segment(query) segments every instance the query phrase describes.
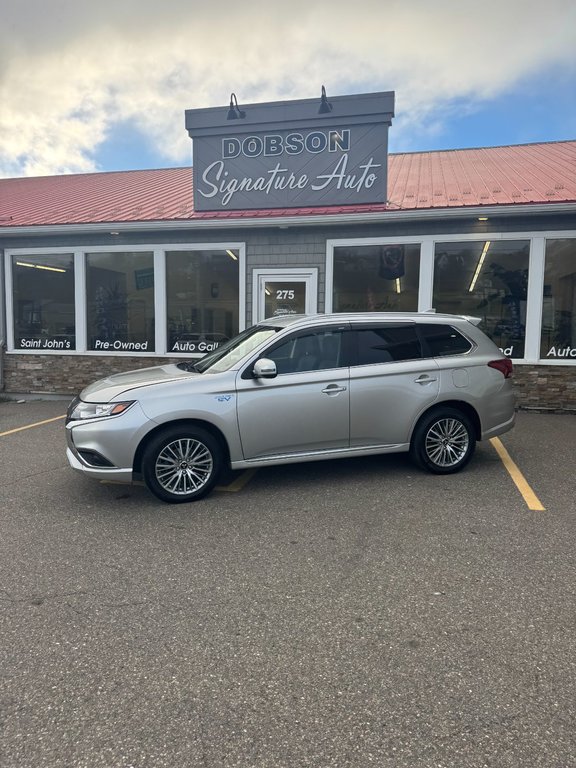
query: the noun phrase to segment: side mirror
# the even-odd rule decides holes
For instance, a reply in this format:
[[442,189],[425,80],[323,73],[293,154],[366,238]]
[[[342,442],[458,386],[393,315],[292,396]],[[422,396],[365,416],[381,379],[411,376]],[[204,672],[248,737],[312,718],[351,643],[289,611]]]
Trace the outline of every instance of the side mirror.
[[253,376],[256,378],[273,378],[277,376],[277,369],[275,361],[265,358],[261,358],[255,362],[253,370]]

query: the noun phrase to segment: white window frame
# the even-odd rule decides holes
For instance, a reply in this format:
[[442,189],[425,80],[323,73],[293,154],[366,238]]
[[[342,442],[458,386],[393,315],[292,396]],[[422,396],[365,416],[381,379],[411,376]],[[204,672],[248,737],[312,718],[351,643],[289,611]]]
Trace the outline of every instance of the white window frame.
[[[244,242],[226,241],[221,242],[142,244],[133,245],[128,243],[92,246],[15,248],[5,249],[5,292],[7,352],[12,354],[33,355],[53,355],[105,357],[202,357],[202,354],[167,352],[166,251],[234,250],[238,252],[239,271],[238,320],[240,332],[245,328],[246,306],[246,247]],[[155,350],[150,352],[138,351],[104,351],[87,349],[86,254],[104,252],[153,252],[154,277]],[[17,349],[14,344],[14,319],[12,257],[36,256],[34,255],[73,254],[75,277],[75,320],[76,350],[57,350]]]
[[555,360],[540,358],[540,345],[546,244],[548,240],[576,238],[576,230],[546,231],[481,232],[461,234],[438,234],[422,236],[329,239],[326,244],[326,278],[325,309],[326,313],[333,312],[334,259],[334,248],[339,247],[348,247],[368,245],[390,245],[419,244],[421,249],[420,254],[420,279],[418,299],[418,311],[423,312],[433,308],[434,257],[436,244],[445,242],[498,241],[524,240],[530,242],[525,341],[525,358],[514,359],[514,364],[520,364],[560,366],[575,366],[576,361],[566,358]]

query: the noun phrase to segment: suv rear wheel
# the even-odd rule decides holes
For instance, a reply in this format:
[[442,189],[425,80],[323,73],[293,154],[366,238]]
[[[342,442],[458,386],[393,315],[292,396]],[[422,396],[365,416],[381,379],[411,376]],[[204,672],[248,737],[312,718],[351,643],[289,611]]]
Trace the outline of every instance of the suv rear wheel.
[[147,487],[158,498],[169,503],[181,503],[195,501],[207,495],[216,483],[223,464],[222,451],[218,442],[210,433],[200,428],[180,426],[164,431],[153,438],[145,449],[142,460],[142,472]]
[[469,418],[463,413],[455,408],[445,407],[438,408],[423,418],[417,426],[413,435],[410,451],[411,458],[422,468],[436,474],[448,474],[458,472],[469,462],[475,450],[476,440],[473,426]]

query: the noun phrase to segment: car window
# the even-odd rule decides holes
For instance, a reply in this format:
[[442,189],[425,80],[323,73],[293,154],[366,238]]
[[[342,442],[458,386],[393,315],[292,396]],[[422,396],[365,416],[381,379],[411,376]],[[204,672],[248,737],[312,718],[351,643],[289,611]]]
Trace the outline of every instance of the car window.
[[388,323],[380,325],[361,328],[357,329],[357,365],[364,365],[415,359],[421,358],[421,348],[419,339],[416,332],[415,324],[399,324]]
[[240,360],[261,344],[276,334],[280,329],[276,327],[266,327],[257,325],[249,328],[227,341],[197,362],[179,364],[180,367],[186,370],[192,370],[202,373],[218,373],[228,370]]
[[343,363],[343,333],[339,330],[319,330],[293,336],[263,353],[261,356],[272,360],[276,363],[278,374],[293,373],[303,371],[320,370],[340,367]]
[[425,347],[425,355],[433,357],[446,356],[467,353],[472,347],[472,343],[456,329],[450,325],[429,323],[419,325],[419,330],[422,336]]

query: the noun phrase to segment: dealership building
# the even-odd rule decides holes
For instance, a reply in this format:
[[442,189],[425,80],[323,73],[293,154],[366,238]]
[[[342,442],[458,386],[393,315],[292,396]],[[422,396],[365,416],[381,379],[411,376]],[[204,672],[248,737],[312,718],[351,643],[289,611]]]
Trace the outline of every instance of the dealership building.
[[576,141],[401,154],[388,154],[388,133],[394,117],[394,93],[385,92],[328,98],[323,88],[319,98],[239,106],[233,93],[228,106],[185,111],[185,126],[192,140],[193,167],[0,180],[0,395],[72,395],[94,379],[123,370],[201,356],[250,324],[278,314],[366,311],[436,311],[481,317],[483,329],[515,363],[514,379],[520,407],[576,411]]

